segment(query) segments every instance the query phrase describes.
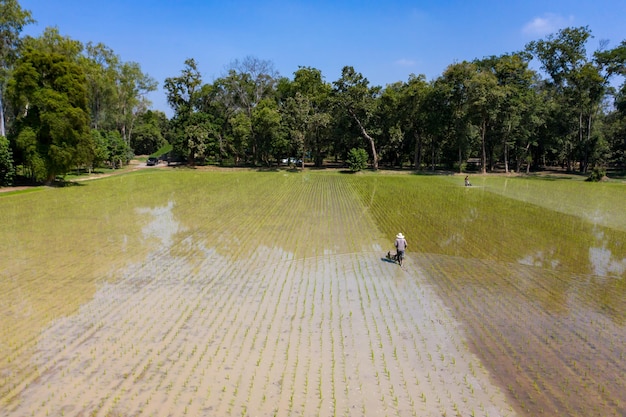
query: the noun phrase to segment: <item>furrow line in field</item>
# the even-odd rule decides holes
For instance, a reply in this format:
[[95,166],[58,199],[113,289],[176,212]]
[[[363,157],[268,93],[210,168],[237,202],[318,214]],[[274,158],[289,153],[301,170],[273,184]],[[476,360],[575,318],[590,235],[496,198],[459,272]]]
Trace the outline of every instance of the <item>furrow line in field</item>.
[[[15,398],[15,392],[39,377],[41,370],[33,366],[32,355],[36,353],[36,347],[41,334],[31,331],[30,326],[34,323],[48,322],[59,314],[54,311],[62,308],[63,303],[56,304],[55,310],[42,310],[33,308],[30,304],[39,302],[35,299],[28,301],[25,297],[15,296],[10,292],[3,295],[3,299],[14,300],[24,298],[24,302],[20,304],[13,303],[9,308],[5,308],[4,311],[15,311],[29,319],[12,321],[9,325],[12,333],[21,335],[19,345],[12,345],[12,339],[9,337],[0,342],[0,347],[7,352],[0,360],[0,374],[12,376],[11,378],[5,377],[0,384],[0,397],[2,401],[8,404]],[[16,285],[12,291],[21,293],[26,279],[25,273],[11,279],[11,281],[22,282],[20,286]],[[33,278],[55,282],[55,277],[49,276],[46,272],[40,273],[33,272]],[[76,272],[76,276],[88,276],[92,272],[89,265]],[[1,372],[2,369],[7,369],[7,374]],[[58,283],[59,287],[63,285],[63,281]],[[18,380],[14,375],[20,375]],[[30,337],[23,337],[30,334]],[[42,303],[37,306],[42,307]]]
[[[188,298],[180,301],[178,307],[186,310],[188,320],[177,330],[166,344],[166,348],[158,353],[160,359],[157,365],[159,369],[159,378],[156,382],[155,391],[157,395],[151,395],[146,401],[146,413],[158,413],[165,407],[172,407],[174,411],[180,409],[178,403],[187,400],[181,398],[183,393],[193,392],[198,398],[202,398],[203,394],[200,390],[204,378],[210,378],[205,373],[204,363],[212,363],[211,349],[215,346],[215,341],[222,339],[216,335],[224,329],[225,313],[225,307],[221,300],[230,298],[238,287],[229,284],[236,272],[231,270],[228,261],[222,260],[218,263],[208,259],[205,263],[216,271],[214,280],[215,285],[203,287],[203,279],[199,276],[197,283],[198,289],[190,294]],[[205,346],[198,355],[198,346]],[[197,357],[194,362],[189,359]],[[164,404],[167,398],[172,399]],[[215,269],[216,263],[220,266]]]
[[[246,257],[246,254],[256,255],[260,255],[256,248],[263,245],[263,239],[268,236],[264,231],[271,232],[275,232],[276,222],[282,218],[283,210],[283,204],[276,204],[276,202],[288,201],[290,188],[286,186],[281,186],[277,187],[273,187],[271,196],[262,193],[266,188],[259,187],[255,190],[250,192],[249,198],[257,204],[253,207],[248,209],[252,211],[246,216],[235,216],[239,221],[235,229],[236,233],[235,236],[241,236],[246,238],[237,242],[237,246],[233,249],[238,257]],[[249,259],[251,265],[263,265],[265,262],[264,258],[259,260],[253,258]],[[265,246],[270,248],[273,243],[266,239]],[[262,239],[259,243],[258,238]],[[244,221],[240,220],[243,217]]]
[[[44,344],[39,343],[40,346],[48,346],[44,349],[40,348],[33,359],[33,363],[41,363],[42,365],[36,368],[36,373],[28,375],[22,380],[20,385],[16,386],[12,396],[18,395],[26,389],[30,385],[36,381],[40,383],[49,375],[54,374],[54,369],[60,366],[59,361],[66,366],[68,366],[66,357],[71,357],[70,353],[86,342],[90,338],[99,331],[101,324],[96,324],[94,319],[87,318],[84,322],[78,324],[83,331],[76,337],[70,332],[64,330],[68,325],[68,319],[70,324],[73,323],[71,319],[63,318],[53,323],[45,332],[49,334],[58,334],[62,336],[56,337],[53,343]],[[105,310],[104,318],[114,313],[113,310]],[[7,399],[11,398],[7,395]]]
[[[517,386],[509,384],[508,388],[509,394],[525,407],[535,407],[536,403],[535,395],[542,396],[541,389],[534,378],[539,374],[530,361],[523,360],[528,354],[522,344],[530,346],[528,337],[535,339],[543,332],[543,328],[529,329],[520,332],[522,325],[510,326],[511,321],[502,316],[502,311],[506,311],[509,315],[524,317],[534,323],[544,322],[547,317],[530,319],[526,316],[531,312],[540,313],[534,309],[519,310],[521,304],[513,303],[510,299],[504,298],[497,286],[473,285],[474,279],[478,283],[482,274],[476,269],[477,265],[472,263],[473,267],[469,269],[467,260],[446,257],[445,272],[438,273],[435,278],[441,285],[451,289],[450,300],[461,317],[471,313],[472,320],[465,323],[471,328],[474,335],[472,339],[478,353],[489,365],[491,369],[497,369],[500,376],[506,375],[505,380],[516,381]],[[551,406],[564,412],[572,412],[572,402],[559,404],[555,403]],[[451,276],[454,272],[464,277],[462,287]],[[531,302],[526,290],[519,287],[517,294]],[[560,362],[558,351],[551,353],[545,351],[540,354],[554,355],[553,360]],[[549,401],[558,401],[559,395],[551,396]],[[511,276],[512,282],[520,278]],[[468,290],[473,290],[473,294],[466,294]],[[495,304],[486,300],[498,300]],[[485,293],[493,293],[485,297]],[[511,282],[514,286],[519,284]],[[509,324],[504,327],[504,322]]]
[[[379,304],[379,310],[380,316],[385,327],[386,339],[386,343],[383,343],[384,347],[384,352],[383,363],[385,376],[391,385],[390,391],[393,403],[396,409],[411,408],[414,403],[408,386],[408,382],[405,376],[404,367],[400,362],[398,347],[402,351],[406,352],[404,339],[400,336],[401,332],[398,324],[398,320],[405,322],[404,316],[400,307],[398,299],[400,293],[397,288],[391,280],[381,280],[379,284],[380,288],[380,293],[383,294],[384,304]],[[377,275],[381,276],[383,271],[379,270],[371,270],[368,275],[376,276]],[[390,303],[394,300],[394,306]]]
[[[366,415],[366,397],[369,393],[363,389],[363,380],[362,369],[367,369],[368,358],[366,349],[371,346],[371,341],[368,336],[369,332],[365,318],[365,309],[363,305],[365,295],[361,293],[360,277],[355,274],[356,266],[360,260],[356,257],[352,257],[350,264],[342,264],[343,268],[338,273],[342,275],[346,284],[345,299],[343,311],[347,318],[347,334],[345,338],[346,346],[345,351],[350,353],[344,355],[345,360],[344,364],[347,374],[347,395],[349,407],[362,415]],[[350,416],[355,412],[351,411]]]
[[[146,366],[154,362],[153,354],[156,350],[157,365],[162,373],[161,379],[157,380],[157,391],[166,378],[170,383],[170,388],[173,383],[171,380],[183,359],[187,365],[189,356],[185,354],[185,342],[197,336],[190,334],[190,328],[197,315],[194,311],[201,302],[203,295],[203,291],[209,291],[211,284],[204,287],[190,285],[188,268],[177,269],[178,275],[169,276],[163,280],[168,282],[167,292],[163,291],[163,287],[149,293],[151,302],[137,304],[142,308],[135,313],[139,318],[143,313],[145,322],[156,319],[160,326],[149,335],[144,345],[145,352],[144,357],[139,360],[128,359],[126,363],[127,369],[126,375],[132,375],[141,374]],[[116,399],[124,393],[132,392],[137,381],[134,377],[115,378],[118,383],[109,387],[108,392],[115,394],[111,399],[111,395],[101,403],[100,411],[107,413],[118,405]],[[134,335],[130,334],[124,339],[123,333],[117,344],[132,344],[135,340]],[[159,315],[155,317],[149,313],[156,308],[154,306],[165,305]],[[183,259],[172,259],[172,263],[187,264],[193,264],[192,260]],[[154,349],[149,349],[150,343],[154,343]],[[199,344],[205,342],[201,337]]]
[[[274,281],[268,283],[269,286],[276,289],[280,288],[277,295],[272,294],[267,306],[269,314],[264,315],[268,321],[259,323],[259,329],[265,328],[267,332],[264,342],[264,348],[269,348],[273,353],[272,361],[269,366],[278,369],[274,364],[278,351],[277,347],[282,338],[280,327],[281,327],[281,320],[277,315],[278,306],[282,304],[282,302],[285,286],[287,281],[282,274],[277,274],[271,270],[266,273],[261,273],[264,283],[268,278]],[[247,410],[247,404],[243,396],[239,397],[234,395],[232,401],[232,407],[228,410],[230,415],[234,410]],[[238,375],[243,376],[246,368],[254,365],[246,361],[243,362],[248,364],[242,368]],[[280,383],[282,387],[282,379],[277,379]],[[261,352],[259,360],[264,356]],[[269,343],[274,342],[273,346]]]
[[[585,351],[594,356],[598,354],[595,347],[597,343],[604,345],[597,340],[590,341],[586,335],[591,333],[581,330],[586,319],[574,320],[575,313],[567,316],[547,314],[540,308],[530,308],[535,316],[531,321],[537,325],[527,328],[513,327],[519,331],[524,332],[519,334],[508,332],[506,328],[501,328],[496,321],[488,330],[501,336],[505,350],[516,360],[516,367],[521,368],[527,379],[525,391],[531,404],[538,403],[533,397],[538,397],[544,405],[551,404],[551,409],[565,411],[574,415],[584,408],[583,404],[574,399],[563,388],[563,380],[577,392],[587,392],[586,398],[602,397],[607,388],[601,388],[610,374],[598,368],[582,371],[585,375],[581,381],[581,369],[572,369],[572,364],[585,355]],[[503,281],[515,289],[517,294],[526,293],[540,300],[550,296],[552,290],[540,281],[531,268],[518,268],[518,273],[525,278],[521,281],[518,276],[510,281],[505,277]],[[507,311],[518,310],[518,314],[523,314],[519,308],[520,304],[509,303]],[[486,309],[487,320],[495,313]],[[537,302],[528,296],[527,302],[533,304]],[[606,400],[612,397],[608,396],[603,402],[602,408],[606,407]],[[527,283],[522,289],[520,282]],[[520,381],[518,372],[516,380]],[[608,385],[614,386],[612,380]],[[609,414],[607,409],[602,413]],[[537,342],[530,342],[531,338]]]
[[[218,327],[222,328],[224,332],[223,336],[219,337],[219,342],[215,349],[215,353],[209,362],[210,367],[209,370],[213,377],[209,384],[215,387],[222,385],[221,392],[218,392],[217,404],[223,404],[224,396],[229,388],[238,390],[237,381],[231,382],[231,376],[233,368],[229,359],[233,350],[239,345],[239,351],[237,355],[241,354],[244,344],[242,343],[235,343],[236,338],[240,337],[245,341],[249,334],[249,328],[242,328],[242,324],[246,322],[246,312],[254,303],[247,302],[247,296],[253,289],[251,280],[243,280],[239,272],[233,274],[228,278],[240,283],[238,287],[240,291],[232,291],[227,298],[222,294],[226,304],[224,308],[219,309],[224,313],[222,323]],[[202,404],[202,407],[207,408],[213,407],[214,404],[207,397],[207,402]]]
[[[68,374],[70,370],[76,368],[85,371],[97,366],[96,355],[97,351],[95,345],[90,351],[90,358],[84,358],[74,352],[82,353],[86,352],[86,346],[92,343],[91,338],[97,338],[103,331],[105,320],[113,321],[109,318],[114,314],[109,298],[102,304],[99,299],[110,297],[106,294],[112,294],[113,284],[107,284],[97,293],[100,297],[83,307],[81,314],[75,317],[59,320],[57,326],[49,329],[47,333],[67,335],[63,338],[55,337],[53,341],[45,344],[48,348],[49,355],[42,350],[42,354],[47,357],[39,359],[45,363],[62,361],[65,369],[61,375]],[[132,286],[129,291],[125,291],[129,295],[114,295],[112,300],[118,303],[121,299],[124,306],[137,301],[137,290]],[[76,328],[80,329],[78,337],[74,338],[71,328]],[[81,363],[77,366],[75,362],[80,359]],[[62,384],[58,384],[63,389],[67,388]],[[63,331],[58,325],[68,329]],[[59,347],[62,342],[64,344],[63,348]],[[84,329],[91,329],[85,333]],[[56,377],[54,373],[49,377]],[[68,347],[67,340],[71,342]],[[62,398],[58,394],[56,398]],[[141,274],[141,271],[135,273]],[[54,392],[50,395],[54,396]]]
[[[268,346],[270,339],[269,333],[275,321],[274,312],[270,311],[271,306],[276,310],[275,298],[278,297],[275,293],[282,287],[278,285],[278,280],[282,277],[278,274],[266,273],[261,269],[255,273],[258,280],[257,288],[255,292],[260,293],[260,288],[263,287],[261,303],[255,311],[251,311],[241,319],[241,323],[248,323],[256,330],[248,347],[242,341],[240,352],[244,350],[248,350],[252,353],[260,344],[259,353],[256,365],[251,361],[247,360],[236,362],[237,358],[227,362],[228,357],[224,355],[222,366],[226,366],[234,370],[240,369],[233,374],[244,375],[246,367],[253,367],[266,366],[260,360],[266,356],[265,350]],[[223,401],[217,409],[220,412],[226,412],[230,413],[240,399],[233,399],[224,405]],[[259,381],[262,377],[261,373],[255,372],[255,380]],[[258,311],[264,311],[262,315],[257,319]],[[265,256],[272,253],[264,251]],[[263,339],[256,341],[259,336]],[[240,303],[246,303],[245,299]],[[239,406],[244,408],[245,404]],[[230,344],[234,343],[234,338]],[[251,358],[251,353],[247,356]]]
[[[292,319],[298,317],[298,309],[296,303],[290,303],[284,304],[280,307],[282,315],[281,319],[277,319],[279,310],[279,306],[284,298],[290,299],[293,289],[295,277],[300,276],[302,272],[298,273],[302,268],[302,260],[294,264],[294,273],[287,274],[284,278],[283,285],[277,299],[272,300],[274,308],[274,317],[272,321],[277,322],[277,326],[274,326],[275,334],[269,336],[274,342],[273,350],[270,361],[270,366],[266,368],[266,378],[268,382],[272,381],[272,388],[274,401],[272,405],[274,414],[278,410],[290,410],[293,405],[293,386],[289,385],[290,378],[288,373],[290,368],[294,368],[295,358],[289,357],[290,345],[293,336],[287,333]],[[290,284],[288,293],[285,297],[283,289],[288,280]]]
[[[301,363],[301,354],[303,334],[302,329],[302,321],[304,314],[301,312],[304,307],[300,308],[301,302],[305,303],[306,297],[306,287],[307,281],[303,279],[298,279],[304,277],[304,262],[296,262],[293,269],[286,271],[285,276],[290,282],[289,297],[289,309],[284,311],[284,326],[281,332],[288,340],[284,352],[285,357],[284,374],[281,393],[283,397],[278,404],[284,404],[284,408],[294,414],[299,405],[303,402],[301,389],[306,389],[305,381],[307,380],[306,370],[300,373]],[[289,393],[289,399],[283,398]],[[303,412],[304,408],[300,410]]]

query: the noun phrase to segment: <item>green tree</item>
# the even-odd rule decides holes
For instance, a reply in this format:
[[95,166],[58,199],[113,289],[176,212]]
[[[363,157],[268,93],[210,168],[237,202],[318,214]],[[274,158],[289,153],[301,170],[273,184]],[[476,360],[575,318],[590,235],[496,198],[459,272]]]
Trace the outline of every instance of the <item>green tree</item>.
[[257,139],[257,150],[260,160],[269,166],[271,158],[276,158],[282,154],[287,148],[287,141],[283,133],[281,123],[281,115],[274,100],[267,98],[260,101],[258,105],[253,109],[252,118],[253,131],[255,132]]
[[290,148],[289,155],[301,155],[302,165],[304,167],[305,144],[305,140],[311,124],[312,118],[312,105],[309,99],[298,91],[295,96],[287,98],[283,107],[284,118],[289,134],[290,139],[289,148]]
[[91,132],[92,141],[94,149],[93,167],[99,167],[110,161],[109,148],[106,138],[96,129],[92,129]]
[[300,67],[294,74],[293,82],[287,83],[289,91],[282,94],[287,97],[283,110],[286,115],[285,119],[291,132],[292,148],[296,155],[300,155],[303,164],[307,153],[311,152],[316,166],[321,166],[325,155],[330,147],[329,133],[328,128],[331,122],[329,102],[329,97],[332,89],[331,85],[324,81],[320,70],[309,67]]
[[0,0],[0,136],[6,136],[5,109],[5,95],[7,79],[9,73],[18,55],[18,51],[21,41],[20,35],[24,27],[29,24],[34,22],[30,11],[22,9],[22,8],[17,0]]
[[361,135],[368,141],[372,155],[372,165],[374,170],[378,169],[378,155],[374,137],[370,135],[370,132],[377,131],[377,127],[373,122],[375,112],[378,98],[381,90],[380,86],[370,87],[369,82],[362,74],[357,73],[352,66],[347,66],[342,69],[342,76],[337,81],[333,82],[333,95],[335,102],[339,109],[346,112],[355,123]]
[[538,78],[537,74],[528,68],[528,61],[530,57],[524,53],[515,53],[485,59],[481,61],[481,65],[485,66],[496,75],[502,95],[499,102],[499,106],[494,128],[495,139],[500,141],[502,158],[505,166],[505,172],[509,173],[509,160],[514,157],[516,164],[516,169],[519,173],[524,161],[529,171],[532,158],[532,147],[538,146],[537,130],[543,123],[541,116],[543,108],[541,98],[536,87]]
[[401,166],[407,153],[405,139],[407,128],[407,119],[405,115],[407,109],[403,107],[401,103],[404,98],[406,84],[402,82],[397,82],[386,86],[382,91],[377,108],[377,112],[376,119],[380,126],[381,133],[378,140],[379,161],[385,161],[396,166]]
[[[426,103],[432,88],[432,84],[427,82],[424,75],[415,75],[411,74],[407,83],[404,85],[398,111],[402,116],[402,120],[405,134],[413,148],[413,164],[416,169],[421,169],[424,158],[425,139],[428,137],[428,114],[429,108]],[[434,108],[429,111],[435,111]]]
[[118,131],[107,131],[104,135],[104,140],[106,144],[108,156],[108,161],[112,168],[120,168],[124,165],[128,164],[133,155],[132,150],[126,141],[122,137]]
[[138,115],[147,111],[150,103],[145,96],[150,92],[156,90],[157,84],[155,80],[148,75],[143,73],[139,64],[134,62],[126,62],[121,65],[119,69],[118,78],[116,82],[117,89],[116,116],[117,127],[124,140],[129,144],[133,129]]
[[[263,99],[276,99],[276,87],[279,75],[271,61],[259,59],[250,55],[242,60],[236,60],[231,63],[227,75],[215,81],[215,96],[228,111],[228,116],[225,120],[233,120],[237,122],[237,141],[246,137],[245,152],[251,154],[252,161],[255,165],[259,160],[265,158],[267,149],[263,148],[261,142],[267,139],[256,134],[253,111]],[[240,129],[247,126],[251,131],[244,134]],[[242,123],[246,117],[249,122]],[[245,116],[238,116],[242,112]],[[243,155],[246,160],[248,155]]]
[[65,175],[82,157],[80,150],[90,148],[89,118],[87,104],[86,82],[84,73],[81,67],[66,56],[59,53],[28,49],[17,62],[12,80],[9,84],[9,89],[16,115],[14,130],[17,144],[26,158],[25,163],[31,166],[34,180],[52,182],[57,175]]
[[189,136],[190,135],[197,139],[199,137],[196,133],[201,130],[191,126],[197,119],[193,121],[193,115],[196,110],[199,100],[202,83],[202,79],[196,63],[194,59],[187,59],[179,77],[175,77],[165,78],[164,87],[167,93],[167,97],[168,103],[175,113],[172,121],[173,125],[174,144],[172,143],[175,153],[186,156],[189,164],[194,164],[195,146],[190,147]]
[[12,184],[15,173],[12,154],[10,149],[9,142],[4,136],[0,136],[0,186],[8,186]]
[[601,108],[601,103],[606,91],[608,79],[601,74],[602,69],[598,64],[589,60],[586,49],[586,42],[592,37],[588,27],[564,28],[555,35],[550,35],[544,40],[530,42],[525,49],[530,52],[541,62],[542,68],[551,77],[550,85],[561,98],[560,102],[570,109],[569,113],[575,127],[567,137],[565,144],[565,151],[568,169],[572,169],[573,159],[577,158],[579,162],[579,168],[581,172],[586,172],[589,162],[590,155],[594,153],[593,132],[593,121]]
[[[482,173],[486,173],[487,165],[487,138],[488,130],[492,129],[496,122],[497,116],[502,102],[504,98],[504,92],[500,85],[494,73],[480,65],[475,65],[476,71],[470,79],[468,84],[469,94],[469,110],[474,122],[478,128],[481,148],[480,150],[481,166]],[[493,164],[489,164],[491,169]]]
[[141,155],[150,155],[166,144],[164,133],[166,132],[168,122],[165,113],[158,111],[149,110],[139,114],[132,133],[130,146],[135,153]]
[[95,129],[111,129],[115,128],[114,120],[115,107],[117,100],[117,89],[116,87],[118,76],[119,57],[109,48],[103,44],[99,43],[98,44],[88,43],[86,47],[86,55],[83,59],[83,66],[85,69],[89,98],[91,121],[91,127]]
[[445,127],[439,127],[449,139],[450,148],[456,152],[459,169],[463,166],[464,159],[469,157],[472,149],[472,141],[473,137],[471,125],[471,114],[470,107],[472,102],[471,91],[471,80],[476,72],[475,64],[465,61],[453,64],[447,67],[442,76],[436,80],[437,98],[438,101],[443,101],[443,106],[447,117],[438,121],[446,123]]

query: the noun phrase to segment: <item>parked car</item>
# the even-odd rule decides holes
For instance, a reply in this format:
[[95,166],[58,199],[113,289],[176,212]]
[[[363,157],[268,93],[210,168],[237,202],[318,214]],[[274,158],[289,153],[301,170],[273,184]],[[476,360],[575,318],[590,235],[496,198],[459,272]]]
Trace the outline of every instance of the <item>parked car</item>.
[[298,158],[292,157],[288,157],[290,158],[285,158],[281,160],[281,163],[284,164],[291,165],[295,165],[297,166],[302,164],[302,160]]
[[154,157],[149,157],[147,160],[146,165],[149,166],[153,166],[158,165],[158,158]]

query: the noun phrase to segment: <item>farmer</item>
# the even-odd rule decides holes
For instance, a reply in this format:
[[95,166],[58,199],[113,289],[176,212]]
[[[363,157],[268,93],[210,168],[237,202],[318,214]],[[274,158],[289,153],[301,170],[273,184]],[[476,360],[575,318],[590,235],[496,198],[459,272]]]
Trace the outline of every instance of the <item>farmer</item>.
[[404,256],[405,251],[408,245],[406,240],[402,233],[398,233],[396,237],[395,244],[395,246],[397,250],[397,258],[400,265],[401,267]]

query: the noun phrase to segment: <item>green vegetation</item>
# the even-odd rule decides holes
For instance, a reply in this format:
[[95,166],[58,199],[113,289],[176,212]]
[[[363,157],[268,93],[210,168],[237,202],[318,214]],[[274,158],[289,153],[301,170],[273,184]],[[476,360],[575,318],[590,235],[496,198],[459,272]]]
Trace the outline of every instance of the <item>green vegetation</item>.
[[10,151],[9,144],[8,140],[4,136],[0,136],[0,186],[4,186],[11,185],[15,174],[15,168],[14,168],[12,155]]
[[[164,90],[174,115],[169,120],[162,112],[150,110],[144,95],[156,89],[156,82],[132,62],[124,62],[108,47],[99,43],[83,44],[60,34],[57,28],[48,28],[38,37],[20,37],[23,27],[33,22],[31,15],[14,0],[0,3],[0,30],[5,41],[0,52],[0,109],[11,110],[0,115],[0,137],[6,132],[17,173],[35,181],[51,181],[75,168],[90,170],[105,166],[120,168],[136,154],[153,155],[168,145],[178,162],[202,165],[273,167],[288,157],[316,167],[346,162],[351,149],[365,149],[372,170],[382,167],[463,171],[470,168],[485,172],[527,172],[556,167],[599,179],[601,171],[623,170],[626,165],[624,140],[626,113],[623,105],[626,87],[624,70],[626,43],[591,53],[587,51],[592,34],[588,27],[569,27],[527,44],[523,50],[450,64],[440,75],[429,81],[421,74],[384,86],[371,85],[365,74],[348,65],[341,69],[341,77],[328,83],[319,69],[300,66],[291,78],[279,75],[272,62],[250,56],[232,61],[224,74],[209,84],[203,81],[196,59],[188,58],[180,73],[165,78]],[[533,60],[541,65],[538,72],[530,64]]]
[[[625,195],[622,183],[592,184],[576,179],[474,176],[472,188],[463,186],[463,177],[363,172],[359,177],[328,171],[212,171],[186,170],[143,170],[63,188],[41,188],[36,192],[0,196],[1,269],[0,284],[6,325],[0,328],[0,370],[11,377],[0,379],[0,405],[21,415],[57,413],[66,401],[63,390],[81,411],[144,415],[155,414],[166,397],[172,414],[198,414],[202,408],[213,407],[217,414],[275,407],[279,400],[291,412],[302,414],[330,405],[340,415],[356,404],[359,409],[419,410],[429,406],[452,415],[468,406],[478,411],[483,405],[474,397],[485,388],[482,367],[509,392],[518,415],[536,415],[542,410],[558,415],[619,414],[624,403],[622,338],[626,314],[623,303],[626,266],[624,214],[613,208]],[[383,260],[398,230],[408,236],[409,250],[404,270]],[[457,319],[468,329],[467,340],[455,333]],[[44,352],[36,349],[40,337],[50,333]],[[40,400],[16,402],[31,395],[25,387],[32,388]],[[42,373],[53,381],[46,387],[38,385]],[[438,333],[446,336],[435,342],[426,339]],[[103,392],[94,402],[87,392]],[[448,306],[432,307],[435,298]],[[118,388],[97,391],[99,384]],[[469,344],[479,360],[464,349]],[[81,383],[66,384],[66,377]]]
[[173,150],[173,146],[170,144],[166,144],[150,155],[151,156],[159,157],[163,155],[167,154]]
[[367,152],[361,148],[357,149],[353,147],[348,154],[347,161],[346,161],[350,170],[353,172],[361,171],[366,168],[367,164]]

